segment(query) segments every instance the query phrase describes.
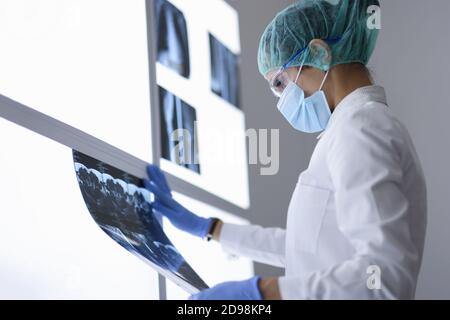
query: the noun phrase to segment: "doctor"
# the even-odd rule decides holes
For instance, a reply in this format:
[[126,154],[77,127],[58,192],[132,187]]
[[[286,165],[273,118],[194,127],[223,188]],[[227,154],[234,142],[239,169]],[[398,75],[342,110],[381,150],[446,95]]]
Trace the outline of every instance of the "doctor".
[[285,276],[277,278],[254,278],[244,281],[224,283],[190,297],[194,299],[413,299],[422,258],[426,225],[426,186],[420,163],[408,132],[388,107],[384,89],[373,84],[366,66],[375,46],[378,30],[368,28],[368,6],[379,5],[377,0],[328,1],[322,0],[302,0],[279,13],[266,29],[260,42],[258,57],[259,69],[278,98],[278,109],[295,130],[308,133],[321,133],[307,170],[300,174],[289,207],[286,229],[233,225],[214,219],[204,219],[187,210],[174,200],[163,174],[157,167],[149,166],[146,187],[157,196],[153,208],[164,215],[178,228],[199,237],[210,237],[220,242],[225,251],[251,258],[255,261],[285,268]]

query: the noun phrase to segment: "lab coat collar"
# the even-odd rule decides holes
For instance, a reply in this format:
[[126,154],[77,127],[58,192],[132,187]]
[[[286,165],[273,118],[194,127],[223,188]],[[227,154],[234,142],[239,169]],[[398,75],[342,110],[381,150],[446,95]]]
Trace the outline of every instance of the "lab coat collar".
[[337,120],[345,114],[353,111],[358,107],[363,105],[369,102],[377,102],[388,105],[387,104],[385,89],[380,86],[371,85],[373,86],[368,86],[359,88],[354,91],[345,97],[336,107],[330,118],[330,119],[326,128],[317,138],[318,139],[322,138],[324,134],[328,131]]

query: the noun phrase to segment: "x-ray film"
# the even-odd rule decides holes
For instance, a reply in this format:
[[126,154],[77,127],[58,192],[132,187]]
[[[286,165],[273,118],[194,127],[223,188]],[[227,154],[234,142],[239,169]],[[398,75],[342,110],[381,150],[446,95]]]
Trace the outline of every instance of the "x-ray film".
[[143,187],[143,181],[103,162],[97,160],[79,152],[73,151],[75,169],[78,182],[84,199],[90,213],[100,228],[114,240],[131,253],[142,259],[164,276],[168,278],[187,291],[193,293],[208,288],[206,284],[189,265],[167,237],[162,229],[160,217],[156,216],[152,211],[151,203],[153,195]]
[[200,165],[198,162],[198,143],[196,125],[197,117],[196,110],[178,97],[159,86],[160,111],[161,119],[161,147],[162,157],[188,169],[200,174]]

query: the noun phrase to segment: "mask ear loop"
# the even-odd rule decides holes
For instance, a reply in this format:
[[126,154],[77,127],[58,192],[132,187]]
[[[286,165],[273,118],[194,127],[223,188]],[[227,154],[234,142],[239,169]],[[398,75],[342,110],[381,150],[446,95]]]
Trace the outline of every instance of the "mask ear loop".
[[[305,57],[304,58],[299,70],[296,77],[295,84],[297,84],[299,78],[302,70],[304,66],[304,64],[306,60],[307,55],[306,54],[309,52],[305,52]],[[323,80],[320,86],[319,91],[321,91],[322,90],[325,83],[329,74],[330,69],[329,71],[328,69]]]
[[304,66],[305,60],[306,62],[307,54],[309,53],[308,49],[307,49],[304,54],[305,55],[304,57],[301,65],[300,68],[296,77],[295,84],[297,84],[297,82],[300,76],[302,70]]
[[295,80],[295,84],[297,84],[297,82],[300,76],[301,72],[303,68],[303,62],[301,66],[302,67],[300,67],[297,75]]
[[326,80],[329,74],[329,69],[326,73],[324,78],[319,89],[320,92],[322,90]]

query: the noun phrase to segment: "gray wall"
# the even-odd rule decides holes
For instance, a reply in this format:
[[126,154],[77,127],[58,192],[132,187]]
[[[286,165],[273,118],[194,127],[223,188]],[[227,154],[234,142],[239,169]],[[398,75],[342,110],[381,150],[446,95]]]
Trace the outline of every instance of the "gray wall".
[[[429,195],[429,219],[424,260],[416,298],[450,298],[450,209],[446,200],[450,198],[450,130],[447,124],[450,117],[450,18],[450,2],[446,0],[384,0],[382,4],[382,28],[377,48],[370,64],[377,83],[386,87],[390,106],[409,129],[421,158],[427,179]],[[293,2],[285,0],[228,0],[239,11],[241,24],[243,97],[243,103],[247,116],[247,128],[280,128],[280,171],[278,175],[269,177],[259,175],[259,168],[255,166],[250,167],[251,198],[252,206],[248,217],[252,222],[265,226],[280,226],[284,228],[289,200],[299,173],[306,168],[316,141],[314,137],[296,133],[284,121],[276,108],[276,101],[268,89],[266,82],[259,75],[256,64],[256,55],[259,38],[266,25],[280,9]],[[283,274],[283,270],[256,264],[256,272],[263,276]]]
[[390,106],[407,126],[413,138],[424,168],[428,187],[428,225],[425,254],[416,298],[441,298],[450,299],[450,208],[447,201],[450,197],[450,129],[448,123],[450,113],[450,0],[384,0],[382,4],[382,28],[377,50],[371,62],[376,81],[386,88]]

